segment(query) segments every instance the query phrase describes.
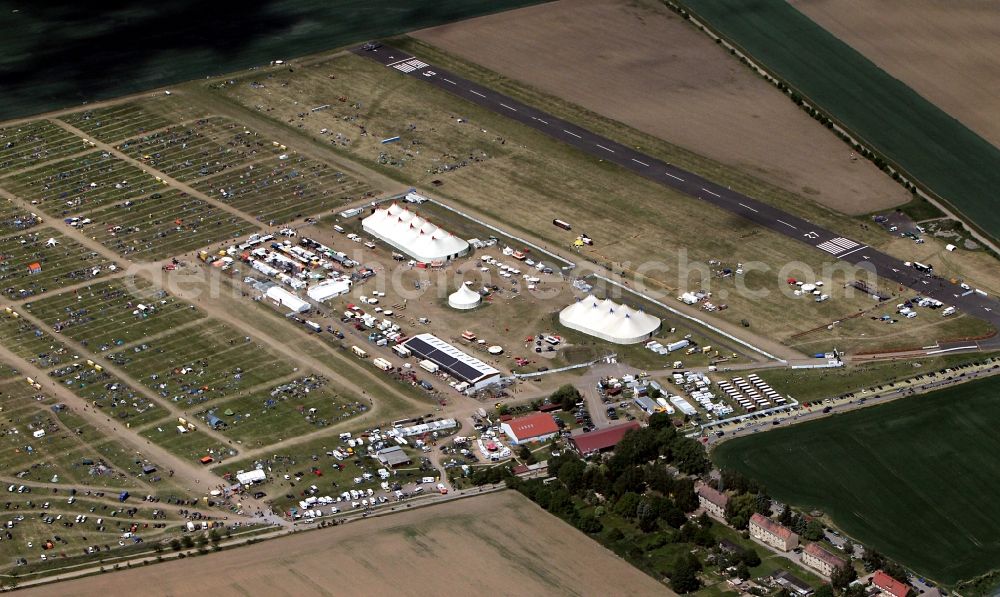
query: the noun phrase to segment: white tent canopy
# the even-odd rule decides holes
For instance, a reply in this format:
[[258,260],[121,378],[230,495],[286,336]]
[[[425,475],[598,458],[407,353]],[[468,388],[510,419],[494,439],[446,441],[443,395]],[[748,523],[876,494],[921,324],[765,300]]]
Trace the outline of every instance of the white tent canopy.
[[467,285],[462,284],[457,291],[451,294],[448,299],[449,306],[455,309],[471,309],[479,305],[481,301],[481,297],[479,293],[470,289]]
[[561,325],[616,344],[632,344],[647,340],[660,326],[661,320],[646,313],[612,301],[608,299],[600,300],[592,296],[588,296],[583,299],[564,308],[558,316]]
[[371,215],[365,218],[362,223],[364,231],[421,262],[446,261],[464,255],[469,251],[469,244],[405,208],[394,203],[388,207],[379,208]]
[[307,296],[312,299],[318,302],[323,302],[329,299],[349,292],[351,288],[351,281],[347,278],[341,278],[332,280],[325,280],[307,290]]

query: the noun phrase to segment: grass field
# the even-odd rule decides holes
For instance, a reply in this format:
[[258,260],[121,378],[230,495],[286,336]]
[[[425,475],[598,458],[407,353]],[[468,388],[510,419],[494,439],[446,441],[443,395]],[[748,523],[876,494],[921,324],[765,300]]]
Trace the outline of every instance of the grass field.
[[1000,238],[1000,213],[992,207],[990,198],[1000,183],[1000,151],[982,138],[809,19],[784,0],[765,0],[748,4],[737,0],[681,0],[696,14],[814,102],[956,208],[978,227],[994,238]]
[[999,376],[920,396],[725,442],[713,454],[718,465],[740,471],[762,482],[776,499],[823,512],[851,536],[935,580],[950,585],[994,569],[1000,559],[1000,522],[994,514],[993,505],[1000,488],[1000,467],[996,458],[1000,443],[993,424],[1000,415],[1000,404],[995,399],[1000,387]]
[[[596,244],[584,252],[588,258],[619,271],[654,264],[646,273],[650,288],[672,302],[681,289],[708,285],[697,275],[687,276],[688,260],[704,263],[714,259],[729,266],[759,260],[767,263],[770,274],[761,273],[748,287],[776,290],[784,286],[784,277],[775,275],[783,265],[801,261],[815,272],[823,272],[825,260],[821,254],[790,239],[641,178],[623,174],[620,168],[585,155],[523,126],[384,67],[353,55],[319,61],[289,73],[280,71],[237,78],[215,86],[217,93],[280,122],[302,127],[316,139],[392,177],[422,187],[439,178],[444,184],[433,192],[454,204],[471,206],[493,220],[540,239],[549,247],[568,252],[573,238],[550,225],[553,218],[571,218],[574,228],[590,233]],[[819,304],[781,297],[762,301],[735,290],[731,279],[713,278],[708,282],[730,308],[712,315],[736,324],[747,317],[754,327],[785,341],[795,333],[822,326],[872,305],[866,297],[844,297]],[[783,205],[796,203],[796,198],[729,170],[720,180],[738,186],[753,185],[758,193]],[[866,319],[863,327],[838,346],[850,350],[879,343],[875,325]],[[796,208],[836,227],[837,216],[829,211],[818,217],[815,208],[800,205]],[[854,236],[876,244],[879,234],[852,226]],[[302,116],[302,105],[319,105],[331,103],[332,108]],[[936,328],[921,330],[916,336],[930,338],[951,336]],[[402,142],[383,146],[378,140],[400,133]],[[693,233],[707,228],[726,232],[708,235]],[[831,287],[840,274],[833,272],[825,278]],[[829,340],[838,341],[836,329]],[[715,164],[715,172],[727,170]]]
[[38,294],[99,277],[109,272],[114,264],[51,228],[42,228],[32,232],[28,232],[0,238],[0,250],[4,259],[0,264],[0,286],[3,294],[12,299],[25,299]]
[[0,142],[3,146],[0,150],[0,172],[14,171],[31,166],[42,161],[57,159],[83,150],[84,146],[82,140],[50,122],[42,120],[0,128]]

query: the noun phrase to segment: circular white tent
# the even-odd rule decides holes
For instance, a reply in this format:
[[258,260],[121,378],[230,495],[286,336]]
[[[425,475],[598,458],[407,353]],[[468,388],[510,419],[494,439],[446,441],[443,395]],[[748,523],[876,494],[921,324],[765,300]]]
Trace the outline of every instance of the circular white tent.
[[380,208],[363,220],[362,225],[365,232],[394,247],[421,262],[447,261],[466,254],[469,250],[469,244],[405,208],[394,203],[388,207]]
[[471,309],[479,305],[481,301],[481,295],[469,288],[466,284],[462,284],[457,291],[451,294],[448,299],[449,306],[453,308],[462,310]]
[[632,344],[647,340],[660,326],[661,320],[646,313],[606,299],[602,301],[592,296],[588,296],[563,309],[559,315],[559,323],[568,328],[617,344]]

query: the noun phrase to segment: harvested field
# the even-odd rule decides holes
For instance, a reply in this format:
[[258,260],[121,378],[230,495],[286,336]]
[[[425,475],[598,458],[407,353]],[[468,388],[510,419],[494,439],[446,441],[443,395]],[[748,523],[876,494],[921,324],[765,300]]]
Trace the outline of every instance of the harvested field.
[[753,75],[704,36],[657,2],[641,2],[589,0],[585,2],[560,1],[436,27],[412,34],[417,38],[497,72],[639,130],[734,167],[844,213],[860,214],[905,203],[910,197],[868,162],[850,160],[850,150],[770,86]]
[[[313,594],[328,586],[343,594],[424,595],[435,589],[450,594],[488,593],[526,595],[610,594],[637,595],[670,594],[666,588],[563,522],[513,492],[507,491],[336,527],[292,536],[217,554],[72,581],[57,586],[59,591],[84,597],[126,591],[140,583],[156,587],[170,595],[221,594],[237,593],[246,595]],[[51,587],[25,590],[25,595],[51,594]],[[476,574],[456,574],[464,569]]]
[[791,0],[791,5],[893,76],[995,145],[1000,147],[1000,121],[995,117],[1000,111],[1000,63],[995,59],[1000,53],[1000,12],[994,4],[971,0],[955,0],[945,3],[934,0],[887,0],[876,5],[860,0]]
[[760,63],[834,118],[943,199],[986,235],[1000,238],[1000,215],[990,199],[1000,183],[1000,150],[824,29],[783,0],[765,0],[750,4],[737,0],[682,0],[699,18],[744,49]]

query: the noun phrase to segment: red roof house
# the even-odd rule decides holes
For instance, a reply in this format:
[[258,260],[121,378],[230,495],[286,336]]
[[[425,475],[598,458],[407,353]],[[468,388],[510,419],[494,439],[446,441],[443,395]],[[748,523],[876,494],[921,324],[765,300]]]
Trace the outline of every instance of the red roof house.
[[634,430],[640,427],[639,423],[634,421],[624,424],[618,425],[594,432],[577,434],[570,438],[570,443],[580,455],[587,455],[613,449],[621,440],[628,431]]
[[911,590],[910,586],[892,577],[882,570],[878,570],[874,575],[872,579],[873,585],[880,590],[882,597],[906,597]]
[[559,429],[552,416],[545,413],[536,413],[501,423],[501,428],[514,444],[519,444],[527,442],[542,442],[559,434]]

